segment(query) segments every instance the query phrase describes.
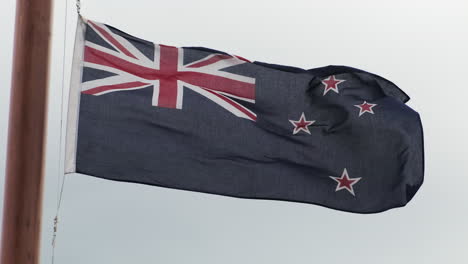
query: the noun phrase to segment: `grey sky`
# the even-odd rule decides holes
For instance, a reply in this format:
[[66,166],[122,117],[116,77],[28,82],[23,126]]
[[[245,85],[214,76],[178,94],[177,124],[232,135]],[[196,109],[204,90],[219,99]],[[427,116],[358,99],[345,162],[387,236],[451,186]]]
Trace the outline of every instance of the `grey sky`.
[[[286,1],[240,0],[156,1],[142,0],[84,1],[82,11],[85,17],[108,23],[136,36],[159,43],[180,46],[204,46],[233,53],[254,60],[310,68],[333,64],[353,66],[376,73],[393,81],[413,98],[408,104],[420,113],[425,131],[426,163],[425,183],[410,204],[405,207],[374,215],[349,214],[312,205],[282,202],[239,199],[102,180],[82,175],[67,175],[60,217],[55,263],[113,263],[333,263],[468,263],[466,248],[468,244],[468,198],[465,193],[468,183],[468,150],[465,100],[468,96],[466,85],[468,50],[468,2],[464,0],[404,0],[382,1],[368,0]],[[43,263],[50,263],[53,220],[56,208],[59,155],[61,83],[64,19],[64,1],[55,1],[53,47],[50,86],[46,179],[41,258]],[[14,0],[3,0],[0,19],[0,88],[0,187],[3,181],[13,38]],[[66,76],[67,83],[76,17],[73,1],[68,1]]]

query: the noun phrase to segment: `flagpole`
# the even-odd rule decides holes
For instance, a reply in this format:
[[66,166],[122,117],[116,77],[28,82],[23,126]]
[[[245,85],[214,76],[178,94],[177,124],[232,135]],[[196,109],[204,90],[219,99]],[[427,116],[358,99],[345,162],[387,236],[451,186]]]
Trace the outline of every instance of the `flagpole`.
[[52,0],[17,0],[14,45],[8,138],[3,218],[3,226],[1,250],[1,264],[39,264],[39,254],[44,161],[48,75],[50,47]]

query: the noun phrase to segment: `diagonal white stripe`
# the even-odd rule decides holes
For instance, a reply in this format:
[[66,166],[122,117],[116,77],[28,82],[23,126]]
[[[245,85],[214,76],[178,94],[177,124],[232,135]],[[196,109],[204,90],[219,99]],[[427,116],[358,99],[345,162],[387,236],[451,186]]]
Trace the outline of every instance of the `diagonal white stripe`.
[[222,107],[233,114],[239,117],[248,119],[254,121],[254,120],[244,113],[232,105],[233,104],[234,104],[249,112],[253,115],[256,116],[256,114],[251,111],[250,110],[234,101],[233,101],[226,97],[222,95],[220,95],[229,100],[232,104],[231,104],[216,96],[202,88],[198,86],[193,85],[183,82],[183,86],[188,88],[208,98],[209,99]]
[[[107,38],[103,35],[101,33],[92,23],[87,23],[87,25],[91,27],[94,31],[97,34],[105,41],[116,50],[120,51],[114,44],[107,40]],[[99,26],[104,29],[106,29],[108,28],[104,26],[104,24],[95,21],[91,21],[95,24]],[[108,31],[107,29],[106,31]]]
[[230,79],[244,82],[254,84],[255,82],[255,78],[245,76],[227,72],[219,70],[225,68],[245,63],[247,62],[232,58],[234,59],[229,59],[216,62],[216,63],[198,68],[189,68],[185,66],[181,67],[180,71],[191,72],[196,72],[208,74],[223,77]]
[[92,94],[97,96],[113,92],[126,91],[131,90],[135,90],[149,87],[152,84],[146,84],[144,85],[131,88],[116,89],[108,90],[98,93]]
[[109,31],[110,34],[118,41],[119,41],[122,46],[123,46],[135,56],[139,60],[146,64],[151,65],[154,63],[147,57],[145,55],[126,39],[123,37]]
[[145,61],[135,59],[130,57],[126,55],[104,47],[93,43],[89,41],[85,41],[85,45],[89,47],[117,57],[123,60],[126,60],[132,63],[142,66],[151,68],[154,67],[154,63],[149,60]]
[[119,75],[124,76],[135,81],[147,82],[150,81],[150,80],[143,78],[140,77],[121,70],[112,67],[86,62],[83,64],[85,68],[86,67],[92,68],[105,71]]
[[100,79],[84,82],[82,84],[82,91],[87,91],[87,90],[102,86],[109,85],[114,85],[124,83],[132,82],[136,81],[136,80],[127,76],[124,76],[118,75],[116,76],[112,76]]
[[[217,93],[231,98],[235,98],[241,100],[251,103],[255,103],[255,100],[248,98],[241,97],[237,96],[227,93],[219,91],[208,89],[209,90],[210,90]],[[205,89],[207,89],[206,87]]]
[[[209,55],[199,60],[189,63],[183,66],[186,67],[190,67],[191,65],[198,64],[198,63],[206,61],[214,57],[215,56],[222,55],[220,54],[213,54]],[[182,49],[181,54],[183,51]]]

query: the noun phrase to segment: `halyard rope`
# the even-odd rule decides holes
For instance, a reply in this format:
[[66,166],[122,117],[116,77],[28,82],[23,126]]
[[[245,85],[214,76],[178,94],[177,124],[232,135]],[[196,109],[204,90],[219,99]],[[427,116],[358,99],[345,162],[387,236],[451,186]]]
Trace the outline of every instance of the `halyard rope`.
[[77,12],[80,17],[81,14],[81,4],[80,0],[76,0],[76,4]]
[[[58,223],[58,219],[59,211],[61,204],[65,181],[65,175],[63,167],[62,156],[62,148],[63,126],[63,113],[65,82],[66,51],[67,30],[68,12],[68,0],[65,0],[65,4],[64,27],[63,48],[62,61],[62,68],[61,91],[60,117],[60,135],[59,144],[58,169],[57,192],[57,205],[56,214],[54,220],[53,234],[52,241],[52,264],[54,264],[55,258],[55,249],[57,233]],[[76,9],[79,18],[81,15],[81,4],[80,0],[76,0]]]

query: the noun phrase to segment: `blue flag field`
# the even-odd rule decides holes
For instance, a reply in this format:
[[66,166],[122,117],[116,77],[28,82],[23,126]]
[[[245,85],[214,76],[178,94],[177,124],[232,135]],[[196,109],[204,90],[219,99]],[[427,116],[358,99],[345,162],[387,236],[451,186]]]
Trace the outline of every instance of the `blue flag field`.
[[331,66],[306,70],[298,68],[251,61],[243,57],[202,47],[175,47],[158,44],[132,36],[108,25],[88,20],[79,21],[75,47],[67,129],[66,172],[84,174],[106,179],[244,198],[270,199],[314,204],[344,211],[360,213],[374,213],[406,205],[413,197],[423,182],[424,162],[422,125],[418,114],[405,104],[410,98],[392,82],[372,73],[346,66]]

